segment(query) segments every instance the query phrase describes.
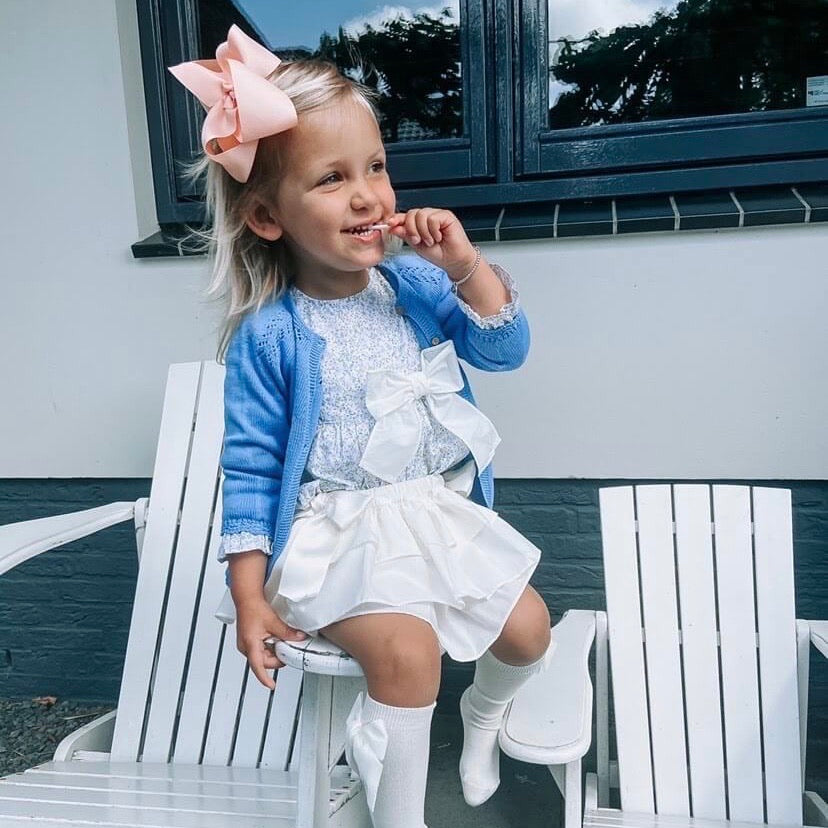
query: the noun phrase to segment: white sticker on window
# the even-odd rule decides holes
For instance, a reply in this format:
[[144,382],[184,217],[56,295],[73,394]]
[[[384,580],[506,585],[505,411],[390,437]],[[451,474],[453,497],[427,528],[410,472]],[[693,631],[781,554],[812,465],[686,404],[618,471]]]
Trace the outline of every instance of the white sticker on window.
[[806,106],[821,106],[828,105],[828,74],[821,76],[807,77],[806,94]]

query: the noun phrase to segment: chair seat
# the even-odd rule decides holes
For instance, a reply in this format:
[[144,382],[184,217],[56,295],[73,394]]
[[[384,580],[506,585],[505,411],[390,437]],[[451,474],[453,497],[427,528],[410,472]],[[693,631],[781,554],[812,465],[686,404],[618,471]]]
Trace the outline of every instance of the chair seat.
[[[216,766],[96,761],[92,762],[48,762],[0,780],[0,824],[5,828],[50,824],[109,827],[176,828],[289,828],[295,827],[298,773],[294,771]],[[337,766],[332,775],[331,805],[333,811],[360,789],[359,781],[351,781],[347,766]]]
[[583,827],[604,828],[760,828],[801,828],[801,825],[791,825],[714,820],[681,816],[634,812],[605,808],[585,809]]
[[303,671],[326,675],[360,677],[364,675],[361,667],[357,661],[341,648],[321,635],[317,635],[301,641],[291,641],[275,640],[275,653],[285,664]]

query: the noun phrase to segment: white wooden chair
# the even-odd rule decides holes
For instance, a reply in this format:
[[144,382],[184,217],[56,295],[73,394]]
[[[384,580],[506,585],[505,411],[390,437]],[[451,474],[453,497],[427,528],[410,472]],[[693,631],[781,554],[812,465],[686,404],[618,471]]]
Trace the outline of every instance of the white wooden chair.
[[277,672],[277,689],[271,693],[255,679],[235,645],[235,631],[213,618],[225,589],[222,567],[215,562],[221,523],[220,455],[223,435],[223,369],[214,362],[177,364],[170,367],[150,498],[0,527],[0,573],[43,552],[125,520],[134,519],[140,563],[118,709],[79,729],[60,743],[53,760],[0,781],[0,825],[6,828],[58,823],[62,825],[269,828],[369,828],[370,821],[361,783],[345,764],[338,764],[344,749],[346,715],[365,682],[358,664],[321,636],[282,650],[300,670],[285,667]]
[[[511,705],[500,732],[500,747],[514,758],[547,764],[566,799],[566,827],[618,828],[694,825],[703,828],[761,823],[772,825],[828,825],[828,807],[818,795],[804,790],[809,644],[828,657],[828,623],[795,620],[790,491],[778,488],[688,484],[601,488],[600,501],[607,611],[593,613],[596,634],[597,774],[587,773],[582,813],[580,760],[587,748],[589,694],[582,681],[567,700],[566,678],[547,669],[526,685]],[[611,659],[618,763],[608,761],[607,642]],[[610,785],[620,788],[620,808],[610,808]]]

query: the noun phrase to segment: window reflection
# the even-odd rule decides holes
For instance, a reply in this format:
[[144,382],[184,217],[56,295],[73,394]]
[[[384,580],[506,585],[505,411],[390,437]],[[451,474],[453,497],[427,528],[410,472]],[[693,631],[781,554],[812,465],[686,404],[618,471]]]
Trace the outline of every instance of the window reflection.
[[206,57],[214,55],[216,46],[225,39],[230,25],[234,23],[283,59],[319,57],[332,61],[346,74],[376,91],[383,140],[390,142],[463,136],[464,131],[462,113],[462,79],[459,28],[459,0],[427,5],[387,5],[361,0],[315,0],[306,13],[295,4],[277,0],[199,0],[200,54]]
[[549,0],[549,127],[559,128],[806,107],[806,78],[828,74],[828,0],[679,0]]

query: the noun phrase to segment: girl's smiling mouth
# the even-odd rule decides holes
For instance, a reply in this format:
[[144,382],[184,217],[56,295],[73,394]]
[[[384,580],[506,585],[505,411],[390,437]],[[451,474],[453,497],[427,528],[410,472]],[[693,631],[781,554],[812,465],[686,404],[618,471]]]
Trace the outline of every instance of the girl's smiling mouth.
[[377,223],[375,224],[369,224],[361,225],[341,231],[341,232],[354,237],[362,241],[372,241],[381,235],[381,230],[389,226],[386,224]]

